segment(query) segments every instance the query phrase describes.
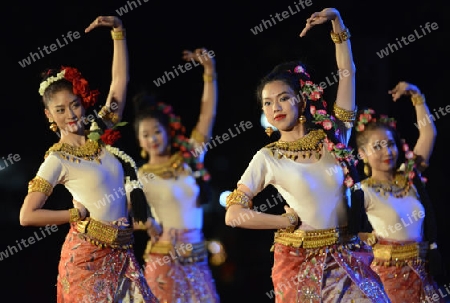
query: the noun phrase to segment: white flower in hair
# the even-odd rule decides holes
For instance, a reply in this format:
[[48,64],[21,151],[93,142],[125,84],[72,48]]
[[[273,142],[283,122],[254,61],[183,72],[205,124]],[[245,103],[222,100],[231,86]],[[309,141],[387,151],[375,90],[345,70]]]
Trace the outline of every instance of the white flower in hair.
[[41,82],[39,90],[39,94],[42,96],[43,96],[45,91],[48,87],[52,83],[62,79],[65,77],[65,70],[63,70],[60,72],[55,76],[48,77],[45,81]]

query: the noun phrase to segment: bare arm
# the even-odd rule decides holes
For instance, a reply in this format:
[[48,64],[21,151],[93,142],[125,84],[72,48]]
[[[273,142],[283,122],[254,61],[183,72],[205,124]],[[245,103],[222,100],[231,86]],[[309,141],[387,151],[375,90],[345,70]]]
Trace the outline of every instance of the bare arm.
[[212,131],[216,116],[217,98],[218,100],[217,91],[216,71],[215,62],[215,55],[213,51],[202,48],[203,49],[197,49],[193,52],[187,51],[183,51],[183,58],[188,61],[194,60],[200,63],[204,69],[203,79],[204,81],[203,92],[201,100],[201,105],[199,117],[195,129],[198,133],[204,137],[204,140],[208,140],[212,135]]
[[[225,218],[225,222],[227,226],[236,227],[250,229],[282,229],[287,228],[291,225],[289,219],[285,217],[278,215],[267,214],[256,211],[238,204],[234,204],[229,206],[226,212]],[[241,184],[237,189],[242,192],[251,200],[252,196],[250,190],[246,186]]]
[[334,34],[338,34],[341,38],[339,43],[335,43],[336,51],[336,59],[337,63],[339,80],[336,101],[335,105],[343,109],[351,111],[355,110],[355,74],[356,70],[353,58],[350,40],[347,38],[342,40],[342,33],[345,33],[346,28],[339,12],[333,8],[327,8],[319,12],[313,13],[307,21],[305,28],[301,32],[300,37],[303,37],[313,26],[324,23],[327,21],[331,21],[332,25],[332,30]]
[[412,84],[403,81],[398,83],[396,87],[388,92],[392,95],[393,100],[396,101],[403,95],[410,96],[415,108],[417,121],[416,125],[419,131],[419,137],[414,147],[413,152],[420,158],[418,168],[423,171],[428,165],[434,146],[437,134],[437,131],[434,123],[433,118],[429,118],[431,115],[428,107],[425,101],[425,97],[421,93],[419,88]]
[[113,45],[114,49],[112,65],[112,79],[105,106],[117,115],[117,122],[121,120],[126,101],[127,87],[129,79],[129,72],[128,51],[125,36],[125,30],[120,19],[113,16],[99,16],[84,32],[88,32],[97,27],[102,26],[112,28],[113,32]]
[[52,210],[42,209],[47,199],[47,197],[44,193],[40,192],[31,192],[25,197],[24,202],[20,210],[20,224],[23,226],[32,226],[59,225],[64,224],[69,222],[70,216],[69,210]]

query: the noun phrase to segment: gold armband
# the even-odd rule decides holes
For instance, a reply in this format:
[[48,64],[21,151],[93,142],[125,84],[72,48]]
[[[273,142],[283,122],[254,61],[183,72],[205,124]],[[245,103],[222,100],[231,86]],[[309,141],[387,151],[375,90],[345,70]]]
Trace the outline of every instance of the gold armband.
[[333,107],[334,112],[334,116],[338,119],[344,122],[354,122],[356,118],[356,110],[354,111],[344,109],[337,106],[335,102],[334,104],[334,109]]
[[41,192],[48,196],[52,193],[53,187],[49,182],[41,177],[37,176],[30,181],[29,180],[28,187],[28,193],[35,192]]
[[101,109],[98,113],[98,116],[106,121],[110,121],[114,124],[116,124],[119,120],[119,118],[117,114],[116,114],[112,111],[105,105]]
[[207,74],[203,74],[203,78],[204,82],[211,82],[215,80],[216,78],[216,74],[211,74],[213,75]]
[[243,192],[237,189],[236,189],[226,197],[226,209],[227,209],[232,205],[238,204],[245,208],[252,208],[252,202],[250,198]]
[[191,133],[191,139],[192,139],[196,142],[202,144],[202,143],[206,143],[208,141],[206,136],[205,136],[198,131],[196,130],[198,129],[193,129]]
[[411,99],[413,106],[420,105],[425,103],[425,96],[421,94],[413,94],[411,97]]
[[343,42],[348,40],[351,36],[350,32],[349,31],[347,27],[345,30],[339,33],[337,33],[331,32],[331,39],[332,39],[334,43],[339,44]]
[[117,31],[111,30],[111,35],[113,40],[124,40],[126,36],[126,32],[125,29],[120,30],[122,31]]
[[81,216],[79,211],[78,208],[73,208],[69,209],[70,216],[69,221],[71,223],[76,222],[81,220]]

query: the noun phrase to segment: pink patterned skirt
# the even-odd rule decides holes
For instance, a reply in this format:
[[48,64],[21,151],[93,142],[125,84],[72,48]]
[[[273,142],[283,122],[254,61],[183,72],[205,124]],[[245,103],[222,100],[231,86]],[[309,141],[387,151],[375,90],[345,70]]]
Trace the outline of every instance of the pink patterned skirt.
[[215,282],[209,267],[207,249],[204,241],[199,243],[192,243],[160,241],[153,244],[149,241],[144,255],[145,265],[145,277],[151,289],[160,302],[175,303],[219,303],[220,299],[216,291]]
[[136,260],[131,245],[114,248],[100,244],[103,242],[88,238],[88,234],[79,231],[76,224],[72,224],[62,248],[57,281],[57,303],[88,303],[95,302],[114,303],[118,302],[149,303],[159,303],[152,293]]
[[[319,303],[357,302],[364,303],[386,303],[390,302],[377,275],[369,268],[372,258],[370,249],[363,247],[361,241],[356,237],[347,241],[331,244],[336,241],[329,239],[339,232],[330,233],[331,229],[322,231],[310,232],[297,231],[293,233],[276,232],[274,248],[274,265],[272,269],[272,279],[274,288],[269,297],[275,296],[275,303],[287,302],[292,303],[308,302]],[[327,236],[330,241],[325,245],[320,245],[327,242]]]
[[423,303],[427,302],[444,303],[446,294],[439,294],[437,285],[429,275],[426,268],[426,263],[423,258],[426,253],[426,243],[406,242],[403,243],[381,240],[373,248],[375,258],[371,265],[372,269],[378,274],[392,303]]

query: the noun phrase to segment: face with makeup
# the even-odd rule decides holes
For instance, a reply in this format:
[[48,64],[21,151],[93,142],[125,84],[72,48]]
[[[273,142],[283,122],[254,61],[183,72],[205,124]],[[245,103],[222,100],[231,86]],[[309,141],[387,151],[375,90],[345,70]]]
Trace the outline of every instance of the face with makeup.
[[288,131],[298,124],[299,110],[304,101],[299,98],[291,87],[284,82],[279,80],[278,80],[267,83],[264,87],[261,94],[262,100],[262,109],[269,123],[281,131]]
[[159,156],[168,154],[169,150],[169,145],[170,139],[168,133],[166,129],[158,119],[154,118],[145,118],[139,122],[138,138],[141,149],[142,148],[148,153],[150,157],[155,156]]
[[366,143],[359,148],[359,151],[368,162],[372,170],[372,174],[376,174],[377,172],[384,173],[393,173],[395,170],[399,152],[393,135],[391,131],[383,127],[379,127],[374,129],[365,131],[364,136]]
[[82,123],[82,119],[85,113],[85,110],[81,103],[81,99],[70,90],[66,89],[62,89],[53,93],[46,101],[46,106],[45,113],[49,121],[56,123],[62,134],[71,133],[80,135],[84,135],[84,124]]

